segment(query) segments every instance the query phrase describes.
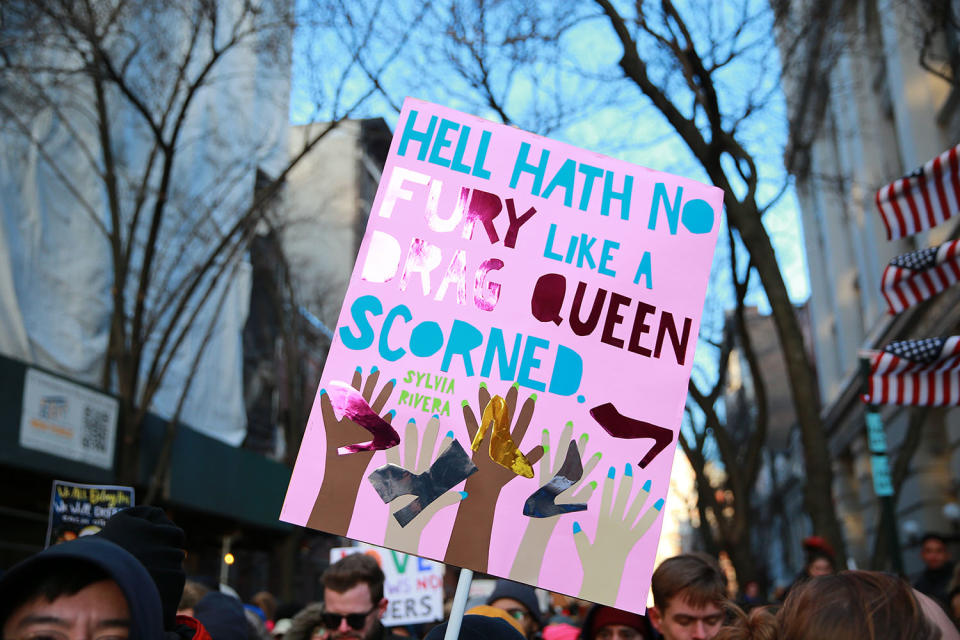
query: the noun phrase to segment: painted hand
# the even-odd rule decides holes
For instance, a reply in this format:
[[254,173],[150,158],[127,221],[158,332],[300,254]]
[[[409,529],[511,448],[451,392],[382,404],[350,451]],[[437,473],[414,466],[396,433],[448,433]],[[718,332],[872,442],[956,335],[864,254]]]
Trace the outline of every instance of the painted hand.
[[[519,471],[504,466],[491,458],[489,444],[496,434],[496,425],[486,424],[486,433],[481,433],[478,418],[482,416],[493,400],[485,384],[481,383],[478,393],[478,413],[474,412],[467,401],[463,403],[464,420],[472,444],[476,444],[472,460],[479,470],[466,481],[465,490],[469,496],[459,507],[444,562],[482,572],[486,572],[488,561],[490,536],[495,508],[501,491],[507,483],[518,477]],[[515,384],[508,391],[503,399],[504,404],[506,431],[514,444],[518,447],[529,427],[535,407],[536,396],[531,394],[517,412],[519,386]],[[530,465],[535,465],[543,455],[543,447],[538,445],[521,457]],[[512,459],[517,460],[516,455],[511,455]],[[482,434],[476,443],[478,433]],[[518,450],[510,454],[520,454]]]
[[[528,583],[537,583],[546,547],[562,513],[558,510],[553,516],[529,518],[509,575],[512,580]],[[550,431],[544,428],[542,435],[544,454],[540,461],[539,482],[541,490],[555,479],[567,463],[567,459],[571,452],[577,452],[579,463],[585,455],[589,436],[584,432],[577,441],[572,440],[573,422],[567,422],[559,438],[553,457],[550,456]],[[602,454],[598,452],[591,456],[583,466],[581,475],[573,484],[556,496],[556,505],[586,505],[598,485],[594,480],[587,483],[586,479],[600,461]]]
[[[345,415],[338,419],[329,395],[321,390],[321,414],[326,436],[326,448],[323,480],[306,526],[343,536],[347,535],[353,512],[353,501],[351,497],[356,495],[375,451],[362,451],[340,455],[338,449],[370,440],[371,433]],[[390,380],[374,395],[381,372],[374,367],[364,384],[362,370],[359,366],[355,371],[351,383],[352,387],[361,392],[363,398],[377,415],[381,414],[395,386],[395,380]],[[391,411],[381,417],[387,424],[391,423],[396,411]]]
[[650,480],[646,481],[627,509],[633,484],[633,467],[628,462],[614,501],[615,468],[611,467],[604,483],[595,539],[592,544],[578,522],[573,523],[574,542],[585,574],[579,596],[590,601],[613,605],[616,601],[627,557],[632,549],[656,520],[662,510],[664,502],[661,498],[651,507],[641,514],[651,488]]
[[[433,416],[427,423],[421,440],[415,420],[411,420],[407,423],[403,440],[400,445],[386,451],[387,463],[400,467],[414,474],[422,474],[428,472],[434,464],[450,447],[454,441],[453,432],[449,431],[441,442],[438,450],[435,451],[439,432],[439,416]],[[401,496],[390,502],[390,511],[384,541],[385,546],[412,554],[418,555],[420,537],[425,526],[439,510],[458,503],[467,496],[467,492],[447,491],[423,507],[421,511],[406,524],[401,526],[395,515],[418,497],[411,494]]]

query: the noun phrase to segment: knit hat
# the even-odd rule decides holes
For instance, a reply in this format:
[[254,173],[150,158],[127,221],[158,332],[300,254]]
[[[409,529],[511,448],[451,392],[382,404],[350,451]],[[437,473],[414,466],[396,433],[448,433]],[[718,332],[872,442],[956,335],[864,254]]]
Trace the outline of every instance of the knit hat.
[[590,623],[589,633],[584,637],[594,638],[599,630],[606,626],[619,625],[630,627],[638,631],[643,638],[651,638],[647,617],[641,615],[607,606],[600,606],[593,617]]
[[250,636],[250,629],[244,607],[238,599],[224,593],[212,592],[202,598],[194,610],[194,617],[198,619],[207,630],[213,640],[247,640]]
[[502,598],[509,598],[520,602],[530,613],[539,627],[543,627],[542,615],[534,588],[528,585],[522,584],[507,580],[502,579],[498,580],[492,593],[487,599],[486,604],[490,604]]
[[[465,615],[462,619],[459,640],[524,640],[524,636],[503,619],[479,615]],[[433,628],[423,639],[425,640],[442,640],[446,634],[447,622]]]
[[505,620],[519,632],[524,635],[524,630],[517,619],[516,619],[502,609],[488,605],[478,605],[468,610],[466,615],[481,615],[489,617],[499,618]]
[[138,559],[148,571],[156,584],[162,602],[164,630],[171,631],[175,629],[175,616],[182,594],[186,576],[183,566],[185,539],[184,531],[173,523],[158,507],[142,505],[119,511],[112,516],[97,535],[122,547]]

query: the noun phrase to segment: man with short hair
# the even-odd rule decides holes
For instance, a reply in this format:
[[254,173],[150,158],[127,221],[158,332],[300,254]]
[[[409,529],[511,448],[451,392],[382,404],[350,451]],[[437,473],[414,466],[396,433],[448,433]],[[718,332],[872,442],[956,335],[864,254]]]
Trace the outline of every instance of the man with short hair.
[[372,556],[365,554],[350,554],[329,567],[321,578],[324,588],[324,610],[322,621],[327,632],[323,640],[346,638],[358,640],[387,640],[395,637],[379,621],[386,611],[388,600],[383,596],[384,575],[377,562]]
[[942,535],[932,532],[927,532],[921,540],[921,558],[924,564],[924,569],[913,584],[914,588],[936,600],[943,608],[947,609],[948,599],[948,587],[952,579],[954,568],[947,545],[946,540]]
[[504,611],[518,622],[523,629],[524,634],[528,640],[532,640],[543,626],[542,614],[536,594],[535,589],[531,586],[500,578],[496,583],[493,591],[487,600],[487,604]]
[[726,581],[716,562],[709,555],[698,553],[689,553],[667,559],[657,568],[652,577],[651,587],[655,604],[649,610],[651,623],[668,640],[710,640],[718,633],[724,622],[729,601],[726,589]]
[[12,568],[0,578],[0,625],[3,640],[18,640],[37,637],[56,638],[95,638],[108,636],[118,640],[163,640],[164,632],[161,601],[156,587],[150,575],[137,559],[117,545],[102,539],[87,537],[56,545],[32,556]]

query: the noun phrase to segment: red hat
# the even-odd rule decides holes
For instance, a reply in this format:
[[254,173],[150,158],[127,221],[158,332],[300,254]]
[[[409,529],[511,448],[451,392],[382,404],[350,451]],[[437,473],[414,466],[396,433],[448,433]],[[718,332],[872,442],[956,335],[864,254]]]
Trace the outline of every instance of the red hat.
[[646,617],[635,613],[629,612],[606,606],[602,606],[596,613],[591,624],[589,637],[594,638],[599,630],[604,627],[614,625],[620,625],[630,627],[636,629],[645,638],[650,638],[649,625]]

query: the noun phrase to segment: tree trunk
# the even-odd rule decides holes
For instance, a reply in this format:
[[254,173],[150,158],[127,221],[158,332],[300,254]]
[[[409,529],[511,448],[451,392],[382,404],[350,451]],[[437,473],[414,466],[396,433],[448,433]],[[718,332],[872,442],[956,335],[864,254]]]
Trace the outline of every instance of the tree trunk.
[[815,377],[806,356],[803,337],[768,235],[756,210],[748,212],[729,196],[727,209],[729,220],[738,231],[752,258],[772,309],[772,313],[788,374],[794,407],[803,443],[806,474],[804,493],[804,505],[811,518],[814,533],[825,537],[836,551],[837,566],[846,566],[846,554],[841,528],[837,518],[832,495],[833,475],[827,437],[818,414],[819,403]]

